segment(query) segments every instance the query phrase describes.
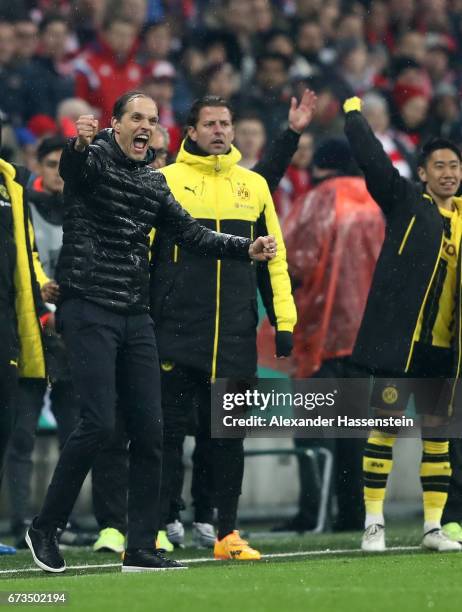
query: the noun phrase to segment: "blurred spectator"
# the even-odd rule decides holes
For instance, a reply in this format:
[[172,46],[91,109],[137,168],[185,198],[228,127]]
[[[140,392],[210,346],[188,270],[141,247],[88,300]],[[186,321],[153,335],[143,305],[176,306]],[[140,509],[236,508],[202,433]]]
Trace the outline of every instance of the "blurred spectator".
[[441,83],[435,90],[430,112],[429,114],[430,118],[428,131],[433,136],[439,136],[453,140],[460,145],[461,141],[460,126],[461,113],[460,98],[457,90],[454,85],[447,83]]
[[80,98],[67,98],[60,103],[57,109],[57,115],[56,119],[59,131],[67,138],[76,136],[75,122],[81,115],[92,114],[92,108],[86,101]]
[[410,148],[415,148],[420,144],[425,141],[428,136],[428,114],[430,99],[423,86],[402,83],[397,83],[393,90],[393,99],[398,112],[394,117],[394,127],[401,133],[401,137],[407,141]]
[[390,127],[390,120],[387,102],[381,95],[372,92],[364,95],[362,109],[364,115],[368,121],[374,133],[381,143],[386,153],[402,176],[408,178],[412,178],[415,174],[415,170],[413,162],[412,151],[406,144],[399,139]]
[[451,67],[451,56],[450,51],[446,45],[438,43],[428,47],[426,53],[424,61],[424,65],[430,77],[434,88],[443,83],[453,83],[455,80],[455,75]]
[[310,167],[313,159],[314,145],[313,136],[308,132],[303,132],[300,137],[297,149],[293,156],[290,164],[274,196],[275,205],[281,224],[283,224],[291,212],[299,199],[307,195],[311,187],[311,174]]
[[158,124],[155,131],[151,142],[151,146],[155,152],[155,158],[151,165],[156,169],[164,168],[169,162],[169,154],[170,138],[168,132],[162,125]]
[[235,128],[235,138],[234,143],[236,147],[242,155],[239,165],[251,170],[258,163],[261,153],[266,141],[265,128],[259,116],[251,113],[244,113],[236,118],[234,126]]
[[56,123],[53,118],[48,115],[40,113],[33,116],[28,122],[26,128],[38,139],[46,137],[50,137],[54,135],[58,132],[58,127]]
[[347,86],[341,90],[341,99],[346,99],[352,91],[356,95],[360,96],[374,86],[375,82],[376,73],[374,65],[370,63],[367,47],[361,39],[353,38],[349,38],[342,41],[337,48],[338,55],[336,72],[339,81],[343,80]]
[[336,28],[336,41],[339,42],[344,40],[353,39],[360,41],[365,40],[365,24],[363,16],[355,13],[347,13],[341,15],[338,20]]
[[366,27],[365,39],[371,47],[386,44],[387,40],[387,33],[389,21],[389,12],[388,3],[384,0],[375,0],[371,4],[366,19],[365,29]]
[[296,68],[295,72],[300,76],[310,76],[313,74],[318,73],[323,70],[322,59],[322,52],[325,47],[326,41],[320,23],[315,19],[303,20],[298,24],[296,36],[296,48],[299,55],[307,64],[302,64],[300,60],[296,60]]
[[16,39],[15,56],[15,63],[21,65],[27,65],[34,56],[35,56],[39,42],[38,31],[38,27],[35,22],[31,19],[24,18],[16,22],[14,26]]
[[202,82],[204,95],[214,95],[225,99],[234,102],[240,86],[239,74],[230,63],[212,65],[205,69],[200,78]]
[[289,80],[289,74],[290,62],[283,54],[267,53],[258,57],[255,78],[255,84],[245,102],[246,106],[250,106],[257,110],[264,123],[268,140],[272,140],[285,124],[287,115],[287,106],[292,91]]
[[142,34],[142,45],[139,60],[143,64],[150,62],[169,59],[172,51],[172,44],[173,42],[170,28],[167,22],[148,23],[144,28]]
[[409,30],[411,31],[404,32],[399,38],[395,47],[394,52],[395,56],[400,57],[406,57],[410,58],[421,65],[425,61],[426,53],[426,48],[425,37],[420,31]]
[[142,85],[142,90],[144,91],[156,101],[159,115],[159,123],[169,132],[169,151],[172,155],[177,152],[181,143],[182,133],[181,125],[177,121],[172,103],[174,92],[174,86],[176,75],[176,71],[172,64],[166,61],[158,61],[153,64]]
[[74,78],[72,72],[73,68],[67,53],[67,43],[69,39],[69,28],[65,19],[58,15],[51,15],[44,18],[40,25],[40,32],[38,53],[24,69],[24,76],[26,87],[25,95],[27,104],[25,118],[28,119],[37,114],[44,114],[54,117],[56,113],[56,108],[60,101],[74,95]]
[[310,124],[310,133],[312,133],[316,144],[320,140],[328,137],[343,134],[343,121],[339,114],[340,104],[338,96],[336,92],[336,83],[327,77],[315,77],[305,80],[301,80],[296,87],[295,95],[299,95],[301,90],[305,89],[307,85],[317,94],[317,102],[313,119]]
[[112,16],[105,22],[102,33],[96,45],[77,59],[75,64],[76,74],[76,96],[86,100],[96,111],[100,118],[101,127],[109,127],[114,100],[128,90],[136,88],[140,84],[142,76],[141,66],[134,60],[137,44],[137,29],[134,23],[117,16]]
[[106,14],[110,15],[114,15],[132,23],[136,26],[139,33],[147,18],[147,0],[107,0],[107,5]]
[[178,64],[179,68],[174,95],[173,104],[176,114],[184,123],[192,102],[196,98],[200,96],[201,90],[199,80],[199,76],[205,67],[205,57],[201,49],[194,44],[188,44],[184,49],[180,57]]
[[90,43],[96,42],[97,32],[101,29],[106,12],[107,0],[75,0],[72,5],[71,12],[71,18],[74,31],[81,46],[84,47]]
[[21,125],[25,115],[25,106],[26,102],[24,77],[20,69],[14,67],[14,60],[16,45],[14,25],[6,21],[0,21],[0,90],[2,93],[0,101],[0,110],[7,115],[13,125]]

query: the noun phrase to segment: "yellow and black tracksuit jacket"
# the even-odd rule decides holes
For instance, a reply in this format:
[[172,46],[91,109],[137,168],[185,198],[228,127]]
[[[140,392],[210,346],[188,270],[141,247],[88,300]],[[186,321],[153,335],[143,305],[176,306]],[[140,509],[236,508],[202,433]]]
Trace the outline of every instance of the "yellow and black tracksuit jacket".
[[278,331],[292,331],[296,321],[296,315],[287,268],[285,248],[274,206],[266,181],[258,174],[237,165],[241,155],[233,146],[228,154],[204,156],[194,152],[188,152],[185,140],[175,163],[162,170],[175,197],[190,214],[210,229],[253,239],[260,235],[273,234],[279,244],[276,258],[267,264],[256,265],[250,261],[222,260],[201,257],[177,246],[165,232],[157,232],[152,246],[151,269],[151,310],[156,326],[156,335],[161,359],[202,370],[212,377],[253,376],[256,370],[257,282],[270,320]]
[[[14,275],[14,307],[19,345],[19,349],[15,355],[11,355],[10,363],[18,364],[19,376],[27,378],[44,378],[46,374],[41,328],[38,315],[38,306],[41,301],[38,283],[43,284],[48,280],[41,267],[36,249],[34,249],[34,237],[25,200],[26,186],[29,173],[25,168],[13,166],[0,158],[0,171],[3,175],[4,183],[10,197],[13,222],[13,234],[16,253]],[[3,347],[7,352],[9,347]]]
[[[346,102],[345,131],[355,158],[364,173],[369,192],[382,209],[386,219],[386,230],[384,243],[379,257],[353,354],[354,360],[374,371],[384,371],[402,373],[410,370],[417,341],[438,346],[433,340],[440,326],[437,319],[447,275],[447,257],[445,251],[455,238],[446,215],[441,213],[437,205],[422,187],[400,176],[394,167],[359,110],[356,98]],[[452,347],[454,354],[453,373],[454,379],[460,375],[461,365],[462,328],[461,323],[461,250],[459,242],[455,288],[455,310],[453,319]],[[462,208],[462,198],[453,198],[457,208]]]

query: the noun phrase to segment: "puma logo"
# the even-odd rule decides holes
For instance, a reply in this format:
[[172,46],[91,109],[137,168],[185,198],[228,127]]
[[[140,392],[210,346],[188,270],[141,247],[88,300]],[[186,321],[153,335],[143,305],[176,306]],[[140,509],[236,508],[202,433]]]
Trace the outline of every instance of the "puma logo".
[[187,186],[184,186],[184,189],[190,191],[195,195],[196,195],[196,188],[192,188]]

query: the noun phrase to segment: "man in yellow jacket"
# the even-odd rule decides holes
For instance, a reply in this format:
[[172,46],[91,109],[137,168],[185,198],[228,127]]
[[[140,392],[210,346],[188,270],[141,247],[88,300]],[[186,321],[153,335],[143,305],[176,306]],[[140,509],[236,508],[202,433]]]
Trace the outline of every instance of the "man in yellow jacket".
[[[167,236],[156,235],[153,243],[151,262],[151,311],[155,322],[161,360],[164,425],[164,449],[162,497],[164,522],[168,512],[175,467],[181,459],[183,441],[187,430],[191,411],[196,404],[200,430],[207,432],[214,469],[213,491],[218,512],[218,538],[215,544],[215,557],[222,559],[260,559],[260,554],[241,539],[235,528],[238,502],[242,484],[244,460],[242,439],[210,439],[210,382],[219,377],[242,379],[256,374],[257,284],[260,290],[269,318],[276,330],[276,354],[280,357],[288,356],[292,348],[292,333],[296,318],[282,236],[269,188],[262,176],[238,165],[241,155],[232,144],[234,134],[232,112],[227,102],[219,97],[208,96],[193,103],[187,123],[188,132],[175,163],[162,170],[175,197],[189,213],[210,229],[253,239],[259,235],[273,234],[278,244],[278,254],[268,265],[256,266],[250,263],[200,258],[186,249],[181,249]],[[211,522],[209,517],[197,517],[195,527]]]
[[[0,336],[1,340],[0,357],[0,481],[3,470],[3,461],[14,419],[14,398],[18,376],[29,378],[44,378],[46,374],[38,307],[40,294],[38,282],[45,287],[44,296],[51,296],[54,290],[41,268],[37,253],[33,246],[33,233],[24,199],[25,189],[29,173],[26,169],[14,166],[0,158]],[[13,548],[0,545],[0,554],[15,552]]]

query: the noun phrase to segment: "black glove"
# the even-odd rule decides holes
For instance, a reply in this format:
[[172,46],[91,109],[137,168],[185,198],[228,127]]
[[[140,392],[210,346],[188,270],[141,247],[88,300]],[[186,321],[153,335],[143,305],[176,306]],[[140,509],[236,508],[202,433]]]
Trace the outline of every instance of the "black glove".
[[276,357],[286,357],[290,356],[292,351],[293,345],[293,336],[292,332],[284,331],[276,331]]

